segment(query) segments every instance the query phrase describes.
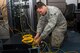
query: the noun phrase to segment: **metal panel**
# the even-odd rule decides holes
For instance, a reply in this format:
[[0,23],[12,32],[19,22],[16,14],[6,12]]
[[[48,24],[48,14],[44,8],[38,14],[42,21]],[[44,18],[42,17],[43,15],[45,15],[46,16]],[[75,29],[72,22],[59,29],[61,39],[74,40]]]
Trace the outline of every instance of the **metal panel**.
[[52,6],[56,6],[56,7],[60,8],[60,9],[64,14],[64,12],[66,8],[66,4],[65,0],[47,0],[47,4]]
[[48,0],[48,2],[65,2],[65,0]]
[[65,3],[61,3],[57,2],[59,3],[48,3],[48,5],[60,7],[58,8],[65,8],[66,6],[66,4]]
[[63,3],[48,3],[48,5],[60,7],[58,8],[65,8],[66,6],[65,5],[67,4]]
[[66,4],[64,3],[48,3],[48,5],[54,6],[58,7],[64,14],[66,8]]

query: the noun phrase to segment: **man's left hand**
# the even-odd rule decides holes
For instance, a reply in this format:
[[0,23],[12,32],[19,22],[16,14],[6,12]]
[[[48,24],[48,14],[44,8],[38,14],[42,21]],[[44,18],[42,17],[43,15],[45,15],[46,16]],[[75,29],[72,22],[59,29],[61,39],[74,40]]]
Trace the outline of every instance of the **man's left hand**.
[[34,39],[33,45],[39,46],[39,45],[41,41],[41,37],[36,38],[38,39]]

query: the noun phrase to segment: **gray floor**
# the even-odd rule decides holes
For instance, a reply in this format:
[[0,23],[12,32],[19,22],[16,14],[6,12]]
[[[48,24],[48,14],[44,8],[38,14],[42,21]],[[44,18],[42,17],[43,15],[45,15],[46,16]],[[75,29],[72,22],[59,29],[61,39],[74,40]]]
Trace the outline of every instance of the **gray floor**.
[[[68,37],[67,40],[65,40],[63,44],[61,49],[64,51],[74,52],[74,53],[78,52],[79,53],[80,53],[80,33],[73,31],[68,31],[67,33]],[[76,52],[75,52],[75,51],[76,51]]]

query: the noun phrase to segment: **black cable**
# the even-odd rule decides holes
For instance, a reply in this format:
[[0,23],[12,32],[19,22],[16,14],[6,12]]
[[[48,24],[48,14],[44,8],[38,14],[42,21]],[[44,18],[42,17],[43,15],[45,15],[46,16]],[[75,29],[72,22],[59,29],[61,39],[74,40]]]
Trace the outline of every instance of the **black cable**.
[[31,30],[35,33],[37,32],[30,26],[29,21],[29,17],[27,16],[29,16],[27,12],[26,14],[26,10],[24,10],[24,14],[27,20],[27,23]]

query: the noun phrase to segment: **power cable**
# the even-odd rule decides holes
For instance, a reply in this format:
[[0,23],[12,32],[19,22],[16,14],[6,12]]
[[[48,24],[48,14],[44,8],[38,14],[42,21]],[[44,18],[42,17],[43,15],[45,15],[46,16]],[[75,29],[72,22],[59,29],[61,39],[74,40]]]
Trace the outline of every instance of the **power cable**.
[[[31,30],[35,33],[37,32],[30,26],[28,19],[29,21],[28,17],[29,19],[28,14],[28,12],[26,16],[26,13],[24,13],[24,14],[27,19],[27,23]],[[25,10],[25,12],[26,12],[26,11]]]

